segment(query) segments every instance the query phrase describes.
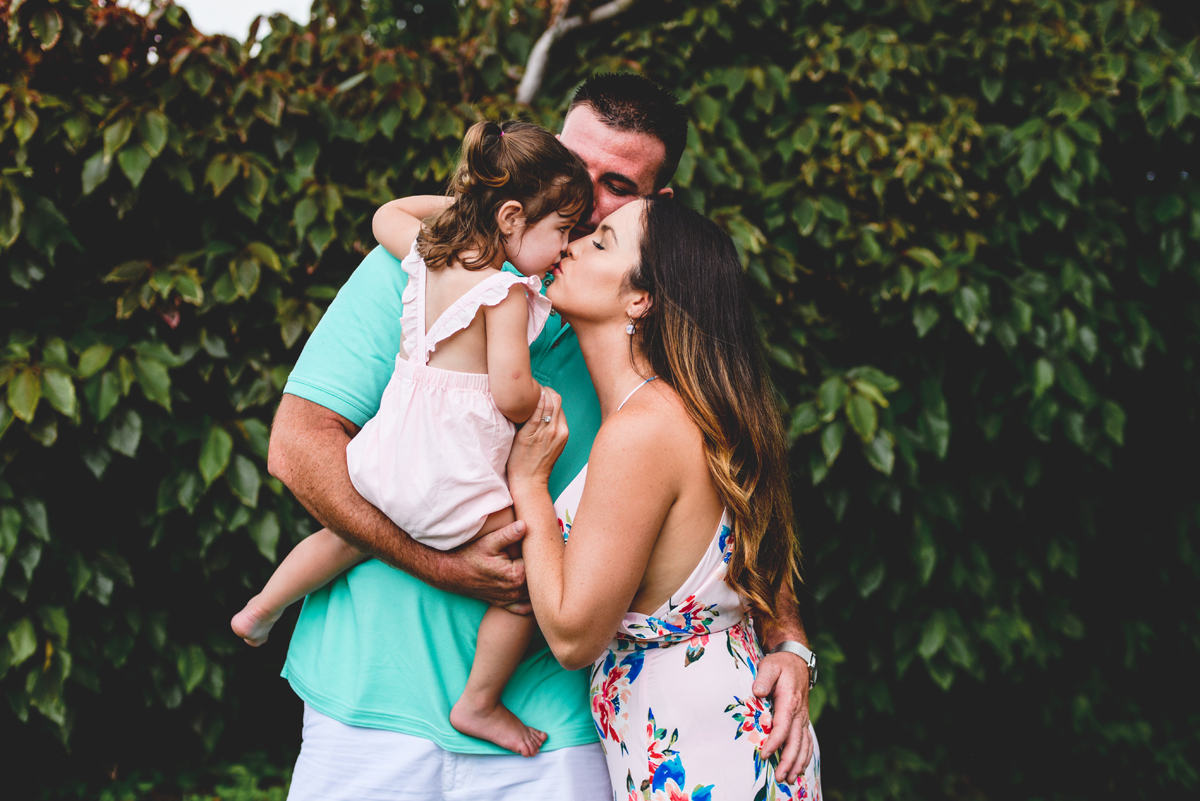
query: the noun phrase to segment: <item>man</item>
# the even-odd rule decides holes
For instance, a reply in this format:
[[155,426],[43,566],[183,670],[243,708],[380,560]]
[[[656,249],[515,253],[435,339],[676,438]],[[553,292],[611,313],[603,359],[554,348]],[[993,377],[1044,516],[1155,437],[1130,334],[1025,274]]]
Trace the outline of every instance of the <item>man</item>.
[[[472,660],[475,635],[486,604],[524,604],[524,566],[503,551],[525,532],[520,522],[449,553],[418,544],[354,491],[346,469],[345,444],[375,412],[392,372],[400,338],[399,313],[405,276],[397,260],[378,247],[348,280],[306,346],[286,386],[272,433],[268,469],[288,486],[321,523],[379,560],[363,563],[305,600],[283,672],[305,704],[304,740],[289,798],[519,799],[612,799],[604,759],[588,709],[588,671],[565,672],[542,644],[522,663],[504,691],[504,703],[525,723],[550,735],[540,753],[530,760],[460,734],[449,725],[449,710],[463,689]],[[632,75],[594,76],[578,90],[559,139],[586,163],[595,187],[595,210],[576,233],[587,234],[611,211],[638,197],[664,192],[684,148],[688,123],[676,99],[648,80]],[[550,490],[556,497],[583,468],[600,422],[599,407],[572,330],[554,316],[530,351],[535,379],[561,393],[572,435],[552,475]],[[774,697],[778,722],[768,746],[773,749],[786,737],[784,765],[807,749],[807,664],[785,652],[763,658],[755,692]],[[766,632],[767,645],[805,638],[790,598],[784,625]]]

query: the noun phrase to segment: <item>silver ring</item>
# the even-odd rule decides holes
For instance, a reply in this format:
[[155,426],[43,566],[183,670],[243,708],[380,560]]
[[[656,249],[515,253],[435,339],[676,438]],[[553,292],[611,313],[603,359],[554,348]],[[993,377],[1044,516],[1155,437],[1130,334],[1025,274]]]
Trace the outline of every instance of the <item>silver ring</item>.
[[552,418],[550,415],[546,415],[541,418],[541,422],[546,423],[547,423],[551,422]]

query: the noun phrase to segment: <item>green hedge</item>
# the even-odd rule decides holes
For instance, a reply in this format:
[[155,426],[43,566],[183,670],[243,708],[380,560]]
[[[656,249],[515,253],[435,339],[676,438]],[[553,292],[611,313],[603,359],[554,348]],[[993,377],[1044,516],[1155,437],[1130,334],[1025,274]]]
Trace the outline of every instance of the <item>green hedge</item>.
[[511,95],[551,4],[503,0],[441,8],[425,27],[411,4],[319,2],[308,26],[274,16],[244,43],[196,34],[180,7],[158,5],[149,16],[79,0],[26,0],[0,10],[9,38],[0,55],[0,396],[0,682],[8,702],[0,729],[20,736],[19,753],[55,764],[90,788],[110,782],[96,769],[204,759],[297,740],[295,701],[276,677],[283,646],[252,653],[229,635],[226,620],[313,522],[264,468],[269,417],[307,331],[372,242],[369,215],[387,198],[441,187],[466,125],[480,116],[520,114],[553,127],[578,81],[595,70],[641,70],[677,91],[696,123],[674,184],[680,196],[722,222],[742,251],[792,427],[798,520],[806,552],[805,614],[823,663],[811,710],[822,739],[826,793],[847,798],[1162,796],[1200,784],[1200,717],[1182,679],[1200,668],[1195,444],[1200,323],[1200,167],[1191,153],[1200,115],[1200,42],[1178,40],[1151,3],[1128,0],[766,0],[648,1],[558,43],[536,108],[516,108]]

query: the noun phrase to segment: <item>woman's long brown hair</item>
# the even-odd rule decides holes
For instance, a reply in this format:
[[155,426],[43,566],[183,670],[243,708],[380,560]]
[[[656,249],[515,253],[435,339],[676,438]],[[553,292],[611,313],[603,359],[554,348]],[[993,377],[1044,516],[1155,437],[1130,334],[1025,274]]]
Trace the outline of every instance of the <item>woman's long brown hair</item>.
[[737,252],[730,238],[714,222],[668,198],[656,197],[646,200],[639,263],[627,278],[632,287],[646,291],[651,297],[650,311],[637,322],[636,341],[656,374],[679,394],[690,416],[701,431],[710,475],[733,520],[733,543],[726,582],[765,620],[775,621],[775,602],[783,586],[794,592],[801,558],[794,532],[785,432],[775,393],[766,370]]
[[586,215],[593,196],[592,183],[582,162],[548,131],[530,123],[511,120],[500,124],[488,121],[474,124],[465,135],[460,160],[450,180],[448,194],[455,198],[455,203],[429,220],[418,238],[418,250],[430,270],[437,270],[460,258],[460,254],[473,250],[475,257],[460,262],[465,269],[476,270],[488,266],[502,253],[506,240],[498,226],[496,216],[501,205],[510,199],[521,203],[525,226],[531,226],[556,210],[566,217]]

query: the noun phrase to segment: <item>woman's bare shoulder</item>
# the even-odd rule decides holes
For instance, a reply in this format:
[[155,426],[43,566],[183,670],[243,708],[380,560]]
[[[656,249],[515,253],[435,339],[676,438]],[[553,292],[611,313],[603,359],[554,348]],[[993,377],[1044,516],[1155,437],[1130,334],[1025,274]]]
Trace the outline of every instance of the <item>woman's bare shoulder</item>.
[[602,458],[609,453],[627,456],[638,454],[653,455],[657,458],[673,458],[702,457],[703,439],[699,428],[688,413],[681,399],[672,387],[656,380],[647,385],[632,396],[623,408],[603,423],[594,442],[590,461],[594,463],[598,455]]

